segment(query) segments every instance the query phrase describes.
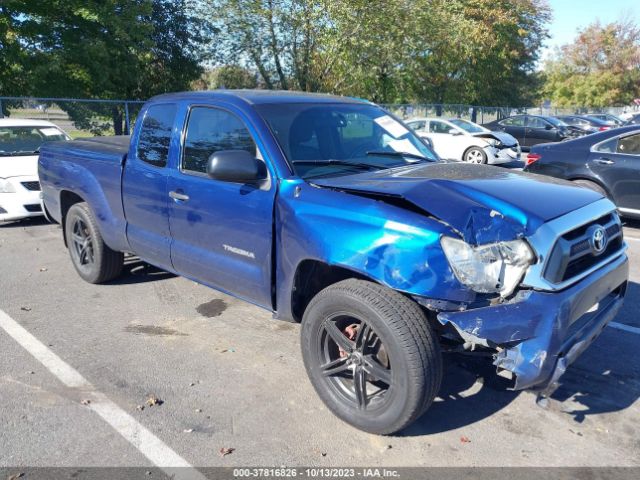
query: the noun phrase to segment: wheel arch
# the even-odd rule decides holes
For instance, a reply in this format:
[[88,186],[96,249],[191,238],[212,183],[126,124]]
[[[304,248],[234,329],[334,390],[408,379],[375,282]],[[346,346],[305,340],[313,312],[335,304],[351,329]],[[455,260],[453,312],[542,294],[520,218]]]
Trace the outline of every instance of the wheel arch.
[[60,190],[60,210],[61,220],[60,224],[62,225],[63,239],[65,246],[68,246],[66,235],[66,230],[65,225],[66,221],[66,217],[70,208],[75,204],[87,201],[75,192],[68,190]]
[[314,259],[306,259],[299,262],[295,272],[292,286],[290,302],[293,319],[297,322],[301,321],[306,308],[313,297],[322,290],[329,286],[346,279],[352,278],[369,281],[373,283],[381,284],[380,282],[357,271],[340,265],[332,265],[322,261]]
[[573,182],[573,181],[580,180],[587,181],[597,185],[601,188],[607,193],[607,197],[613,201],[613,197],[612,193],[608,187],[599,179],[595,177],[591,177],[583,175],[574,175],[572,176],[568,176],[566,179]]

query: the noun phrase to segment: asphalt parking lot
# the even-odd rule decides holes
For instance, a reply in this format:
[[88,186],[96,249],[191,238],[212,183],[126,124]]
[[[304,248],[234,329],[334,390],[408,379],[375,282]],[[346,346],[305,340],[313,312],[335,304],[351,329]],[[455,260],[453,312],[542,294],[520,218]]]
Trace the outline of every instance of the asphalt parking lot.
[[[459,357],[448,357],[444,383],[434,407],[410,429],[395,437],[373,436],[347,426],[326,410],[306,378],[299,350],[299,325],[272,320],[270,313],[184,279],[130,260],[125,277],[104,286],[86,284],[76,275],[62,243],[60,227],[38,220],[0,225],[0,310],[5,312],[5,327],[15,320],[14,336],[0,327],[0,466],[152,466],[147,454],[182,459],[194,466],[614,466],[640,466],[640,316],[640,229],[636,224],[625,230],[632,264],[630,289],[623,312],[564,377],[564,383],[546,410],[536,405],[533,393],[507,391],[483,363]],[[13,337],[18,336],[41,352],[53,352],[69,369],[53,374]],[[151,406],[150,396],[163,403]],[[74,382],[75,371],[85,380]],[[223,448],[234,450],[222,457]]]

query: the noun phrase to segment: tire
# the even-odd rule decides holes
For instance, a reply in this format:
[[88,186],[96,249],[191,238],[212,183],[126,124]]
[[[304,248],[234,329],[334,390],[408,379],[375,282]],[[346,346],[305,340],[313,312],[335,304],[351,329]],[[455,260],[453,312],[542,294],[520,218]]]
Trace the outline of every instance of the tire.
[[420,417],[430,406],[440,387],[442,375],[442,357],[436,335],[420,307],[414,302],[395,291],[368,281],[348,279],[327,287],[312,299],[303,316],[301,332],[301,345],[305,368],[316,391],[327,407],[342,420],[363,431],[385,435],[400,431]]
[[487,164],[487,156],[483,149],[478,147],[471,147],[465,151],[463,155],[463,161],[467,163],[482,164]]
[[601,186],[594,182],[587,180],[581,179],[577,179],[579,180],[573,180],[573,183],[582,187],[590,189],[602,195],[606,198],[609,198],[608,194]]
[[65,233],[68,247],[73,265],[81,278],[90,283],[97,284],[106,282],[119,276],[123,268],[124,256],[122,252],[116,252],[108,247],[103,240],[93,213],[87,203],[83,202],[72,205],[67,214],[65,221]]

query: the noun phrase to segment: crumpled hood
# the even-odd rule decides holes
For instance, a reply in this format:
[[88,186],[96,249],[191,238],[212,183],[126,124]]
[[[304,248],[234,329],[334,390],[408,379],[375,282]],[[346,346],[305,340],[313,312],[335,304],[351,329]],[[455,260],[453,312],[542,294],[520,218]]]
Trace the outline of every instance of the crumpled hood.
[[491,166],[460,163],[447,163],[437,162],[331,178],[315,179],[311,182],[318,186],[337,189],[349,193],[378,197],[383,201],[387,198],[403,199],[447,224],[459,232],[466,241],[472,244],[480,244],[504,240],[508,240],[532,234],[541,224],[603,198],[600,194],[554,178],[528,174]]
[[38,155],[22,156],[17,156],[3,157],[0,152],[0,178],[7,178],[19,176],[38,176]]
[[506,146],[511,146],[517,144],[517,140],[511,135],[505,132],[495,131],[485,132],[474,133],[470,135],[481,138],[492,138],[496,139]]

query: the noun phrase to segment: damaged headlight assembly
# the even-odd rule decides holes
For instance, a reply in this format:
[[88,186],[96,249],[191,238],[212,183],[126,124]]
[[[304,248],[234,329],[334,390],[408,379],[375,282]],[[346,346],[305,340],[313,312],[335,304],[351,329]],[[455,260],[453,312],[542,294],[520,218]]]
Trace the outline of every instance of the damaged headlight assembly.
[[511,295],[522,279],[528,267],[532,264],[535,257],[531,249],[525,240],[517,240],[474,246],[470,245],[462,240],[450,237],[442,236],[441,241],[442,248],[455,275],[460,282],[479,293],[499,293],[502,298]]

